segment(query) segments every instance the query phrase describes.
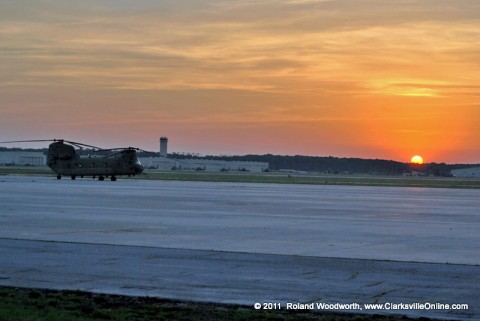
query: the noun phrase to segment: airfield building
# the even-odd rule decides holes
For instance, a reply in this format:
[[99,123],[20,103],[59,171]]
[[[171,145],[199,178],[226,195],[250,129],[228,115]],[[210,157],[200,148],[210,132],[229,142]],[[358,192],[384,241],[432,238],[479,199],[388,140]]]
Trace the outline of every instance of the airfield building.
[[40,152],[15,151],[0,151],[0,166],[41,166],[46,165],[46,155]]
[[469,168],[455,169],[451,170],[451,174],[456,177],[475,177],[480,178],[480,167],[471,167],[473,168]]
[[177,170],[190,170],[214,172],[231,171],[256,172],[261,172],[269,169],[269,164],[265,162],[253,162],[231,161],[200,159],[176,159],[159,156],[160,157],[143,157],[138,159],[146,169],[151,169],[164,171]]

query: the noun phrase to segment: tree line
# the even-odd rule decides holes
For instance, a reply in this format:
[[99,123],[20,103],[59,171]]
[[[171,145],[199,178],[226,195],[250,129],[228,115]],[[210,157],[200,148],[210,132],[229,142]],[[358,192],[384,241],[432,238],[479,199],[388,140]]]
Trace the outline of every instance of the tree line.
[[418,171],[433,176],[451,176],[451,169],[480,166],[479,164],[461,164],[429,163],[420,165],[416,164],[406,163],[391,160],[375,159],[349,158],[311,156],[294,155],[296,156],[266,154],[262,155],[246,155],[242,156],[214,155],[201,156],[197,154],[183,153],[173,153],[168,156],[177,159],[206,159],[230,161],[268,162],[270,170],[280,170],[284,169],[300,171],[315,172],[335,174],[352,174],[357,173],[385,175],[400,175],[406,172]]

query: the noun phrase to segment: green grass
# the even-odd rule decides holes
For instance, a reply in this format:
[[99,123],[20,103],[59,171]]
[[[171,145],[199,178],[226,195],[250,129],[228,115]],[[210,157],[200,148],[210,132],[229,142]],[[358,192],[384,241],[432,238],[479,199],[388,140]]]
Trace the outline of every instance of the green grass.
[[0,175],[47,175],[51,174],[52,176],[55,175],[52,171],[52,170],[45,166],[39,167],[27,166],[23,167],[17,166],[19,167],[13,167],[8,166],[4,167],[0,167]]
[[264,174],[251,174],[247,173],[235,174],[195,172],[147,172],[139,178],[146,179],[173,180],[196,181],[227,182],[260,183],[293,184],[332,185],[374,186],[407,187],[455,188],[465,188],[476,189],[480,188],[480,180],[476,179],[441,178],[425,177],[378,176],[331,175],[300,175],[272,173]]
[[[361,315],[338,313],[327,313],[284,311],[265,311],[255,310],[251,307],[231,305],[185,302],[144,297],[131,297],[114,295],[98,294],[76,291],[61,291],[7,287],[0,287],[0,321],[38,321],[75,320],[80,321],[125,320],[165,320],[172,321],[176,320],[195,321],[226,320],[237,321],[246,320],[290,321],[299,320],[308,321],[312,320],[325,321],[368,321],[405,321],[416,320],[402,316]],[[426,321],[431,319],[421,318]]]

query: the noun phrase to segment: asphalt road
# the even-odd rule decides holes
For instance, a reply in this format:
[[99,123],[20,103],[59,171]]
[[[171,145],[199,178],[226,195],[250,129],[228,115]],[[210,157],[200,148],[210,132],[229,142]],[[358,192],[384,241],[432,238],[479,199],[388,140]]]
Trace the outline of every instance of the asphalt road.
[[[71,181],[42,177],[0,176],[0,285],[86,290],[100,292],[253,305],[257,302],[279,302],[285,309],[287,303],[358,303],[351,312],[390,313],[471,320],[479,319],[480,303],[478,297],[480,286],[480,190],[291,185],[187,182],[128,180],[98,182],[90,179]],[[469,304],[468,309],[398,309],[368,310],[362,305],[371,303],[408,304],[417,303],[440,304]]]

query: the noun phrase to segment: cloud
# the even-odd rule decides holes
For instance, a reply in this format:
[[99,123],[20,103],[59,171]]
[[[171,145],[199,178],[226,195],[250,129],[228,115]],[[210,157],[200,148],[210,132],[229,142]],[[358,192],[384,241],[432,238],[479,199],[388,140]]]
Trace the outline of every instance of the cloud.
[[[19,66],[15,81],[76,83],[124,89],[150,89],[195,87],[208,89],[221,88],[288,91],[308,87],[308,80],[312,83],[328,80],[364,82],[362,73],[368,71],[375,77],[380,73],[404,73],[416,70],[434,55],[432,62],[441,64],[446,59],[454,60],[454,54],[460,52],[475,59],[477,51],[471,45],[471,39],[477,36],[478,24],[471,20],[472,10],[478,6],[475,1],[461,1],[454,4],[445,1],[427,2],[408,1],[408,5],[381,1],[188,1],[181,6],[169,1],[157,4],[145,1],[132,6],[125,2],[102,2],[92,1],[76,4],[46,1],[29,6],[22,2],[16,5],[8,4],[3,12],[10,17],[2,22],[2,58]],[[282,86],[282,78],[288,78],[298,86]],[[2,84],[12,83],[11,78],[2,80]],[[454,18],[447,18],[454,11]]]

